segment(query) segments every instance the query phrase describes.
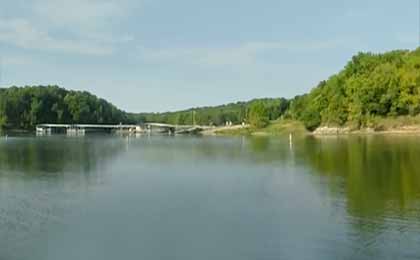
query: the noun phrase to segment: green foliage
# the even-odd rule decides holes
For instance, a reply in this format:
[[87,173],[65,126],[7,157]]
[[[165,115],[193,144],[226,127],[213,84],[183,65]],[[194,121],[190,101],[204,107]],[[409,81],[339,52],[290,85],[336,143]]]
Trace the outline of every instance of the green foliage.
[[228,121],[234,124],[240,124],[248,121],[248,115],[251,104],[255,102],[259,102],[263,103],[265,108],[264,112],[266,117],[270,120],[276,119],[283,115],[289,105],[287,99],[262,99],[245,102],[239,102],[220,106],[196,108],[177,112],[159,113],[144,113],[140,114],[126,113],[118,109],[113,105],[87,92],[75,91],[70,91],[54,86],[37,86],[35,87],[15,87],[0,89],[0,128],[13,129],[33,129],[37,124],[44,123],[64,123],[68,124],[79,123],[113,124],[126,123],[158,122],[183,125],[190,125],[194,124],[205,125],[223,125]]
[[315,109],[305,109],[302,115],[301,119],[303,122],[306,128],[311,131],[315,130],[321,123],[321,118],[319,112]]
[[383,117],[410,115],[414,116],[420,114],[420,48],[415,51],[394,51],[383,54],[361,53],[353,57],[343,70],[326,81],[322,82],[308,94],[296,97],[290,101],[289,109],[286,114],[289,118],[301,120],[310,131],[321,125],[331,126],[338,126],[349,125],[359,127],[369,126],[374,118]]
[[283,98],[271,99],[258,99],[247,102],[239,102],[219,106],[194,108],[177,112],[128,114],[118,109],[110,103],[87,92],[69,91],[55,86],[41,87],[32,87],[0,89],[0,128],[15,128],[32,129],[36,124],[45,122],[56,123],[128,123],[157,122],[182,125],[224,125],[227,121],[236,124],[247,122],[258,129],[267,126],[268,122],[280,118],[298,120],[302,122],[308,130],[313,130],[322,125],[329,126],[349,126],[357,128],[370,126],[380,118],[403,116],[416,116],[420,114],[420,48],[414,51],[394,51],[382,54],[360,53],[352,58],[342,71],[321,83],[307,94],[295,97],[289,100]]
[[249,118],[249,111],[252,104],[256,102],[262,102],[266,109],[266,114],[270,120],[274,120],[282,116],[286,111],[288,107],[288,101],[283,98],[279,98],[275,99],[258,99],[247,102],[238,102],[219,106],[194,108],[182,111],[161,113],[151,113],[131,114],[130,117],[134,122],[157,122],[184,125],[192,125],[194,122],[199,125],[214,125],[219,126],[224,125],[228,120],[234,124],[240,124],[243,122],[248,122]]
[[255,128],[261,128],[266,127],[269,123],[268,109],[266,108],[265,104],[261,101],[257,101],[252,103],[249,109],[249,117],[248,117],[250,125]]
[[54,86],[39,86],[35,87],[23,87],[21,88],[15,87],[0,89],[0,128],[19,129],[33,129],[36,124],[45,123],[65,123],[69,124],[78,123],[114,123],[127,122],[128,120],[126,113],[118,109],[111,104],[87,92],[70,91]]

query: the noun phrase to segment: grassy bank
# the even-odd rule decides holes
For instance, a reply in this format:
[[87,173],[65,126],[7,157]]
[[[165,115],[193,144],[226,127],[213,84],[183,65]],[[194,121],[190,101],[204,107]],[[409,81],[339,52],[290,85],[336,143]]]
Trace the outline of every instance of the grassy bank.
[[292,120],[275,120],[270,122],[268,126],[263,128],[254,128],[250,126],[241,128],[225,128],[219,131],[213,132],[217,135],[264,135],[269,136],[285,135],[291,133],[298,135],[302,135],[310,133],[305,129],[304,125],[300,122]]
[[[396,133],[403,134],[405,133],[410,134],[416,133],[420,134],[420,116],[401,116],[397,117],[379,117],[371,118],[364,128],[355,128],[353,123],[346,126],[340,127],[327,126],[321,127],[319,132],[315,131],[314,134],[340,135],[351,134],[370,134],[374,133],[381,134],[392,134]],[[304,127],[302,122],[291,120],[276,120],[270,122],[268,126],[263,128],[254,128],[250,126],[242,127],[223,128],[223,129],[214,131],[213,134],[218,135],[232,135],[230,136],[241,135],[270,136],[288,135],[290,133],[296,135],[302,135],[313,134]]]

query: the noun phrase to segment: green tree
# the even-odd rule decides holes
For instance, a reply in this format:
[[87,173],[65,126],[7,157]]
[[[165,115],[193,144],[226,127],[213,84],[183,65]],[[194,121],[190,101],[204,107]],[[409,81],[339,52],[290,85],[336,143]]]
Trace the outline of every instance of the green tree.
[[248,115],[248,119],[251,126],[257,128],[261,128],[266,127],[269,123],[269,118],[267,109],[264,104],[263,102],[259,101],[253,103],[250,107]]
[[87,92],[70,91],[54,86],[35,86],[33,87],[13,87],[0,89],[0,128],[8,128],[33,129],[36,124],[43,123],[110,123],[129,122],[128,115],[103,99],[99,99],[95,96]]

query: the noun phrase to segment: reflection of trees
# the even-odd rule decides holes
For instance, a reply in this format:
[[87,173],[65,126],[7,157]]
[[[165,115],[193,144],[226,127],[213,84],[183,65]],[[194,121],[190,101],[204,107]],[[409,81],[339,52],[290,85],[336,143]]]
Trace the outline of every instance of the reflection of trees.
[[255,137],[257,138],[250,139],[249,146],[252,151],[256,153],[261,152],[266,152],[269,148],[270,143],[270,139],[266,137]]
[[[128,164],[144,164],[146,171],[149,166],[170,170],[167,164],[174,164],[174,170],[184,167],[183,163],[198,166],[196,170],[226,171],[240,169],[250,165],[267,166],[255,168],[251,172],[258,175],[262,171],[290,162],[297,167],[312,169],[315,176],[322,178],[322,182],[314,182],[317,188],[329,190],[332,197],[338,198],[342,202],[356,231],[357,235],[375,236],[384,230],[389,217],[402,220],[418,217],[418,211],[413,204],[420,202],[420,169],[417,162],[420,152],[420,141],[410,137],[379,137],[313,138],[295,139],[291,150],[288,137],[225,138],[221,137],[144,137],[127,141],[120,138],[97,137],[69,138],[52,136],[47,138],[28,138],[0,140],[0,242],[12,241],[7,244],[0,243],[0,250],[19,252],[10,245],[18,245],[22,238],[15,236],[23,234],[23,238],[30,237],[43,231],[43,226],[55,219],[59,220],[68,206],[79,201],[75,196],[80,194],[101,176],[101,167],[106,167],[118,157],[122,159],[114,169],[135,171],[141,169]],[[263,174],[264,178],[263,185],[269,185],[276,181],[286,181],[281,174]],[[16,216],[23,216],[25,221],[20,222]],[[407,222],[412,227],[417,220]],[[262,194],[267,187],[261,187]],[[50,178],[43,178],[46,173]],[[272,189],[279,188],[273,184]],[[70,197],[76,202],[68,201]],[[368,241],[370,237],[361,240]]]
[[399,216],[405,218],[414,218],[416,213],[413,209],[413,204],[419,202],[420,190],[420,168],[417,163],[420,152],[420,142],[415,137],[377,136],[316,138],[311,137],[294,140],[292,152],[289,146],[287,137],[226,138],[222,137],[210,138],[170,138],[163,140],[152,138],[150,145],[153,149],[145,149],[141,155],[148,161],[157,161],[161,163],[201,161],[213,162],[218,160],[229,161],[233,163],[248,163],[265,164],[278,163],[282,164],[291,162],[297,166],[301,166],[313,169],[315,173],[323,177],[322,186],[331,191],[333,196],[345,199],[348,213],[357,219],[383,220],[387,216]]
[[[178,137],[174,138],[160,137],[142,138],[131,141],[128,147],[130,156],[134,158],[141,158],[141,163],[178,163],[196,161],[206,161],[212,163],[218,160],[229,161],[233,163],[250,163],[263,164],[292,162],[295,164],[313,169],[326,180],[327,188],[336,196],[344,196],[349,213],[356,217],[378,218],[390,211],[394,214],[403,214],[407,217],[412,217],[409,208],[419,201],[420,187],[420,168],[417,163],[420,152],[420,141],[413,137],[386,137],[382,136],[354,137],[336,138],[307,138],[294,140],[293,151],[290,150],[287,137],[226,138],[222,137]],[[46,174],[59,176],[63,173],[83,173],[84,178],[97,178],[94,173],[109,165],[110,160],[125,149],[126,142],[118,138],[95,137],[81,138],[49,137],[51,138],[28,138],[1,140],[0,145],[0,176],[7,174],[24,173],[26,177]]]
[[[103,171],[123,149],[126,143],[119,138],[94,137],[78,138],[68,138],[64,136],[53,136],[44,138],[11,138],[0,140],[0,258],[4,256],[9,259],[22,259],[19,256],[30,252],[25,243],[31,244],[34,237],[42,237],[51,226],[61,222],[64,216],[72,210],[73,206],[85,201],[86,192],[106,182],[107,172]],[[29,257],[21,257],[26,260]]]
[[[349,213],[356,217],[380,218],[387,214],[401,214],[407,217],[413,217],[409,208],[419,201],[420,189],[420,168],[418,164],[420,149],[420,142],[413,137],[373,136],[369,137],[327,138],[309,138],[304,140],[297,156],[317,172],[330,180],[330,187],[333,192],[342,192],[346,200]],[[340,191],[340,183],[333,178],[342,178],[344,186]]]
[[[273,139],[269,137],[202,137],[176,137],[172,138],[153,137],[148,141],[143,139],[130,143],[130,148],[137,154],[134,156],[140,156],[148,161],[153,162],[165,163],[185,161],[193,161],[197,160],[210,162],[219,160],[230,161],[238,163],[246,163],[253,162],[262,164],[274,162],[284,161],[291,157],[287,138],[279,138]],[[140,149],[148,146],[152,149]]]
[[12,138],[0,141],[0,176],[6,174],[13,174],[17,172],[23,173],[27,176],[45,174],[59,174],[65,171],[72,172],[77,172],[90,173],[98,167],[104,164],[105,161],[115,156],[118,151],[122,150],[124,143],[119,140],[115,140],[108,138],[70,138],[58,136],[57,137],[39,138]]

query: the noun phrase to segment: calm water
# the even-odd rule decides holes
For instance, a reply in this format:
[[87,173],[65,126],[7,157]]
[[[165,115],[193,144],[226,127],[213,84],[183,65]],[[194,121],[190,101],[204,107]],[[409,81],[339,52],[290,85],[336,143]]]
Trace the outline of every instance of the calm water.
[[420,137],[380,137],[304,138],[295,140],[290,147],[288,138],[250,138],[148,137],[132,138],[105,136],[75,137],[53,136],[49,137],[12,137],[0,140],[0,260],[18,259],[45,260],[103,259],[187,260],[334,259],[420,259]]

